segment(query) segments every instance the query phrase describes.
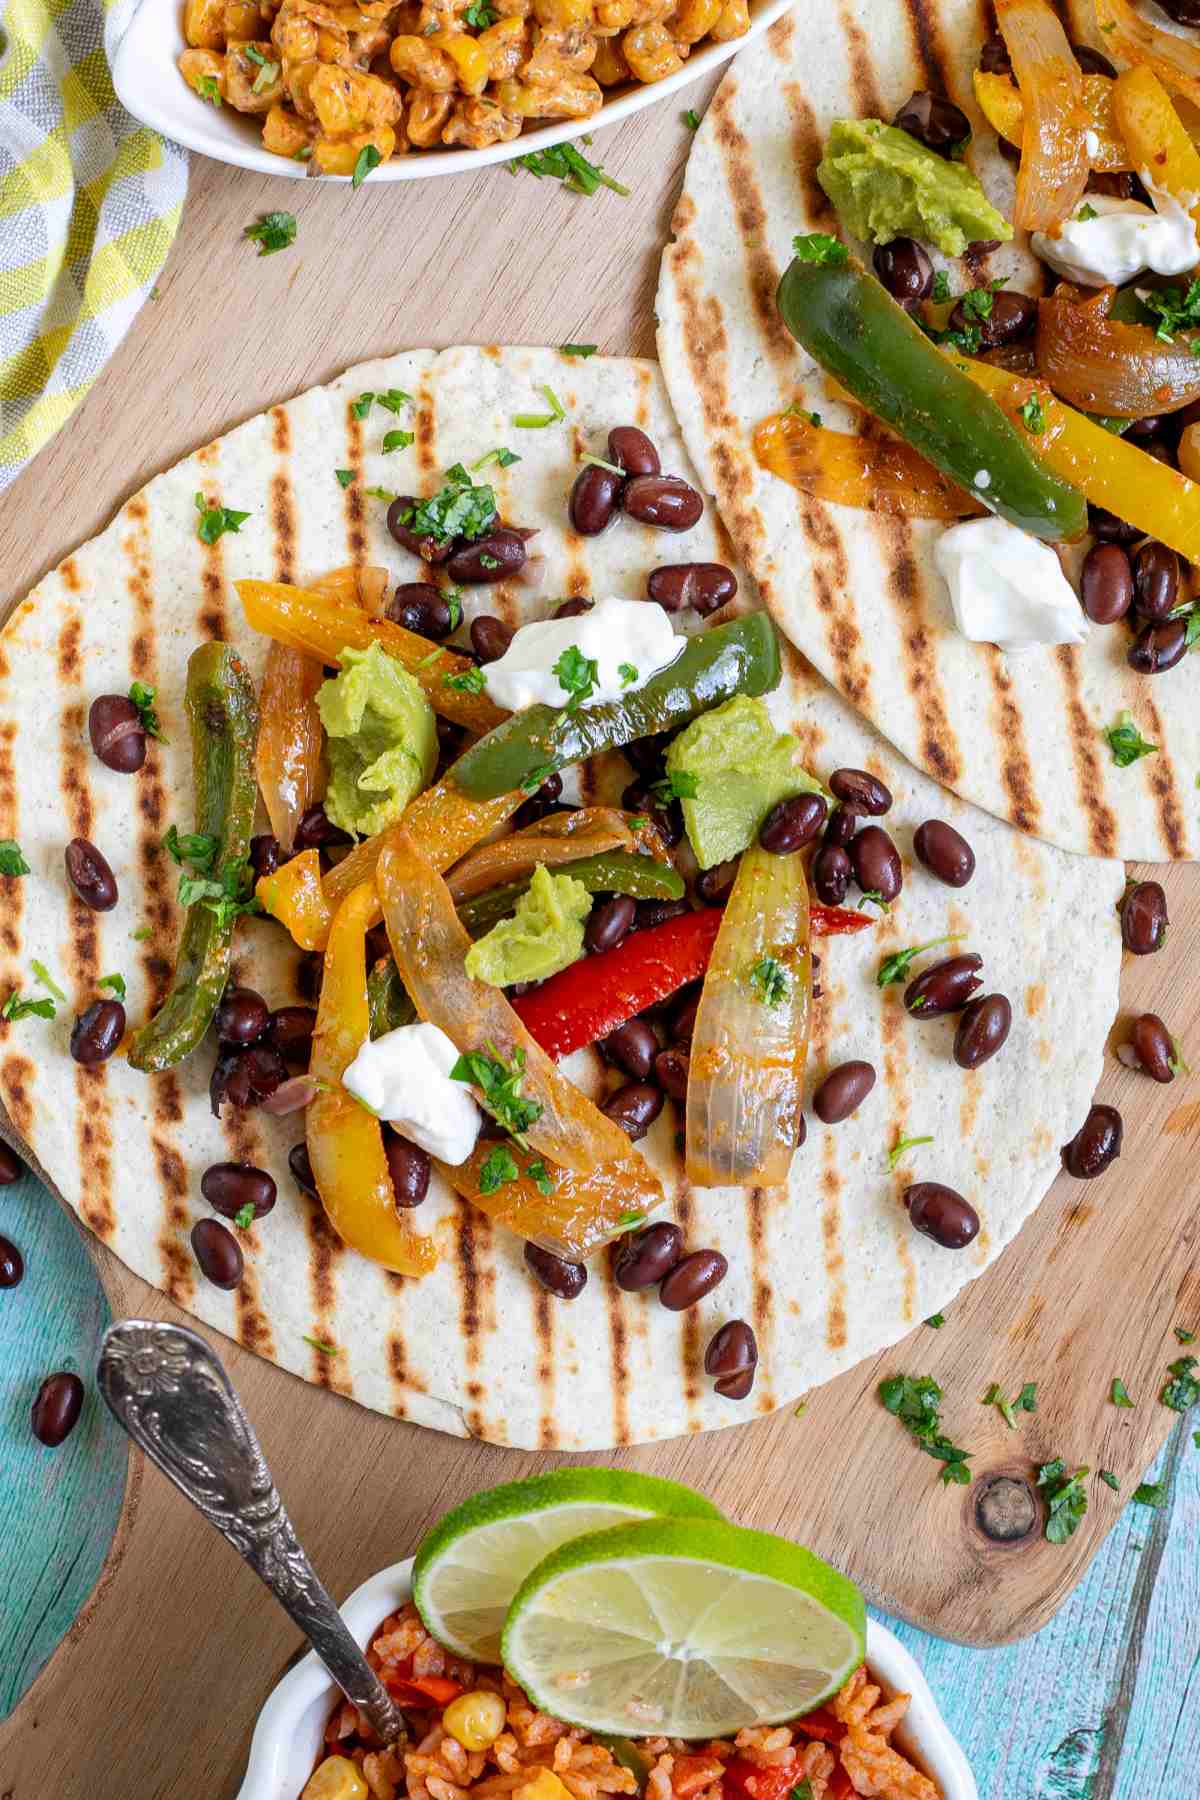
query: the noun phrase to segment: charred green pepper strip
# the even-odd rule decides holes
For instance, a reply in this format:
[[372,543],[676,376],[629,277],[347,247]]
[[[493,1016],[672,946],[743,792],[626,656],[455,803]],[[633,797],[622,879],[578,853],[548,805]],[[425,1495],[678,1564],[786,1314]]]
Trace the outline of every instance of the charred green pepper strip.
[[[686,883],[674,868],[647,855],[620,851],[610,851],[554,866],[554,874],[568,875],[579,881],[591,892],[617,893],[638,898],[674,900],[683,898]],[[496,923],[512,914],[518,900],[529,888],[527,878],[487,890],[464,901],[458,908],[459,918],[472,937],[482,936]]]
[[415,1021],[416,1013],[393,958],[389,956],[379,959],[367,974],[367,994],[370,1038],[373,1040]]
[[1087,528],[1086,502],[1078,491],[1052,473],[1037,459],[1028,436],[1013,426],[999,406],[942,354],[877,280],[852,258],[843,263],[791,262],[778,288],[778,307],[786,327],[809,354],[871,413],[882,420],[945,474],[998,515],[1042,540],[1060,541],[1080,538]]
[[[215,883],[237,885],[246,866],[257,792],[254,761],[259,717],[254,687],[245,665],[227,644],[212,641],[195,650],[187,663],[186,706],[191,735],[197,833],[215,838],[221,846],[211,872]],[[179,1063],[195,1049],[206,1034],[229,978],[233,921],[228,909],[218,910],[201,898],[187,908],[171,989],[159,1012],[133,1035],[128,1061],[143,1073],[159,1071]]]
[[568,711],[537,705],[514,715],[483,737],[454,764],[453,779],[463,792],[476,799],[496,798],[519,787],[535,788],[553,772],[590,756],[678,726],[738,694],[761,695],[777,687],[781,673],[778,639],[766,613],[756,613],[691,637],[676,660],[639,689],[618,700]]

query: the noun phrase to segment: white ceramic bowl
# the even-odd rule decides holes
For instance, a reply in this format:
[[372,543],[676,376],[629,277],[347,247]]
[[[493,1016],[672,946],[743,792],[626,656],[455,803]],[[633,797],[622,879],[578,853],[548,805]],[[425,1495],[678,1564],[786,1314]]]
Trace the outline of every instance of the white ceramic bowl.
[[[112,73],[117,96],[131,114],[166,137],[216,160],[284,178],[345,181],[347,176],[308,177],[307,166],[265,151],[261,144],[261,122],[226,106],[217,108],[199,98],[181,78],[176,60],[186,46],[182,31],[183,0],[143,0],[118,50]],[[725,43],[712,43],[696,51],[677,74],[620,95],[587,119],[559,120],[523,134],[515,141],[479,150],[467,149],[413,153],[393,158],[370,175],[371,185],[462,173],[550,146],[613,125],[713,71],[787,11],[793,0],[751,0],[751,25],[746,35]]]
[[[246,1774],[237,1800],[297,1800],[314,1766],[337,1691],[314,1653],[310,1652],[283,1677],[266,1701],[254,1731]],[[882,1625],[869,1618],[867,1633],[867,1663],[887,1692],[910,1692],[912,1701],[896,1740],[899,1748],[908,1749],[938,1783],[945,1800],[978,1800],[977,1786],[962,1751],[952,1737],[919,1666],[901,1642]],[[352,1593],[340,1610],[356,1642],[365,1647],[384,1618],[410,1598],[412,1558],[377,1573]]]

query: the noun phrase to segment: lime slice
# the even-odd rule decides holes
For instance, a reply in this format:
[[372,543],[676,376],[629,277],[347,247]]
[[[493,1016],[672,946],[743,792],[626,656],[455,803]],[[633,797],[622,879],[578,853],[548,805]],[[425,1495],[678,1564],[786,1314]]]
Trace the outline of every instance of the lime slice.
[[781,1722],[812,1709],[834,1694],[865,1656],[864,1600],[852,1583],[805,1549],[773,1536],[710,1520],[655,1520],[618,1527],[563,1545],[532,1571],[511,1603],[503,1635],[503,1660],[509,1672],[541,1710],[595,1731],[632,1736],[662,1734],[689,1739],[720,1738],[747,1727]]
[[502,1629],[510,1602],[530,1570],[566,1541],[631,1521],[657,1517],[721,1519],[718,1508],[688,1487],[664,1479],[606,1468],[562,1469],[484,1491],[446,1515],[420,1545],[413,1569],[413,1599],[428,1630],[445,1646],[470,1660],[499,1663]]

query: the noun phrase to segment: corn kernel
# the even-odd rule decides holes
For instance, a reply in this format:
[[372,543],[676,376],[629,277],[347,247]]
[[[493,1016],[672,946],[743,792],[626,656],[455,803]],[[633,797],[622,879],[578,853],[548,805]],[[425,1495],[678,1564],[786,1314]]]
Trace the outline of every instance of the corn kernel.
[[726,0],[710,34],[718,41],[728,41],[745,34],[749,29],[750,22],[748,0]]
[[441,50],[432,46],[432,41],[413,35],[398,35],[392,41],[389,52],[390,65],[395,74],[413,86],[439,92],[451,92],[457,84],[457,64]]
[[442,1720],[444,1729],[468,1751],[482,1751],[490,1747],[503,1731],[506,1720],[506,1703],[500,1695],[488,1690],[477,1690],[459,1696],[446,1707]]
[[488,80],[499,81],[513,76],[526,56],[524,20],[516,15],[501,19],[481,32],[476,41],[488,55]]
[[224,98],[225,76],[224,56],[210,50],[190,48],[181,53],[178,65],[183,78],[200,97],[212,101],[214,94],[219,98]]
[[261,22],[257,0],[225,0],[224,11],[224,26],[226,38],[229,43],[241,41],[255,41],[258,37]]
[[551,1770],[543,1766],[538,1771],[536,1777],[516,1789],[512,1800],[570,1800],[570,1793],[561,1779]]
[[409,104],[406,126],[409,142],[421,148],[430,147],[439,141],[441,132],[449,117],[454,104],[453,96],[449,93],[438,93],[425,89],[417,89],[412,92]]
[[303,1790],[300,1800],[370,1800],[369,1789],[362,1775],[354,1763],[345,1758],[334,1756],[326,1759],[316,1769]]
[[593,0],[534,0],[534,12],[539,24],[550,27],[589,26],[593,23],[594,11]]
[[691,45],[698,43],[712,30],[723,8],[724,0],[683,0],[669,22],[668,28],[676,42]]
[[465,93],[475,95],[481,94],[488,80],[489,51],[474,38],[463,32],[442,30],[432,34],[428,40],[431,46],[447,55],[455,65],[458,84]]
[[314,148],[312,161],[322,173],[346,176],[352,176],[360,154],[365,147],[372,145],[379,151],[381,163],[388,160],[395,150],[395,130],[386,125],[369,132],[361,132],[348,139],[339,140],[319,139]]
[[622,51],[635,78],[644,83],[653,83],[679,71],[684,64],[667,29],[659,22],[632,28],[621,40]]
[[294,160],[309,142],[309,129],[288,107],[276,104],[269,110],[263,125],[263,144],[268,151]]
[[611,87],[630,79],[630,72],[619,44],[613,38],[601,38],[598,43],[597,52],[591,72],[596,81],[603,87]]
[[192,47],[218,50],[225,48],[224,9],[223,0],[186,0],[184,15],[184,33],[187,44]]

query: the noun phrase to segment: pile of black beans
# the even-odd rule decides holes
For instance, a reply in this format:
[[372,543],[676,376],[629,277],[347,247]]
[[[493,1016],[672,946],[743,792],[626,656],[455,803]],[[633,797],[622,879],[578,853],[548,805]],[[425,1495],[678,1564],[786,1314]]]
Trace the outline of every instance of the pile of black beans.
[[704,512],[704,502],[700,493],[680,476],[662,474],[659,453],[648,435],[635,425],[613,427],[608,436],[608,468],[600,460],[586,464],[577,475],[570,494],[568,510],[571,527],[582,536],[598,536],[622,513],[639,524],[665,530],[686,531],[695,526]]
[[[394,541],[430,566],[443,566],[452,583],[461,586],[498,582],[519,576],[529,557],[528,545],[538,533],[533,529],[511,525],[497,517],[475,538],[457,536],[439,544],[434,537],[416,533],[403,519],[419,502],[415,496],[400,495],[390,503],[386,519],[387,528]],[[433,584],[412,583],[399,588],[386,615],[426,636],[445,637],[451,629],[449,602]],[[427,622],[423,629],[402,615],[406,605],[414,608]]]

